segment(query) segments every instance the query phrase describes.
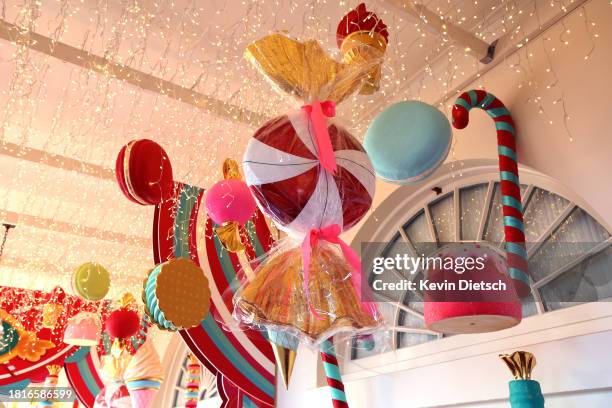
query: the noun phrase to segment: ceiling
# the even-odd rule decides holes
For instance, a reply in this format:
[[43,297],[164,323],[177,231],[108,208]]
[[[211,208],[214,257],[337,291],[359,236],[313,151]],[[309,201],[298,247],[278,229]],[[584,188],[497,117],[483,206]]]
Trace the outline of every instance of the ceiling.
[[[128,290],[138,292],[144,273],[152,266],[151,229],[154,208],[135,205],[122,195],[114,179],[113,167],[118,150],[128,141],[139,138],[151,138],[163,146],[171,159],[176,179],[206,188],[220,178],[220,167],[226,156],[239,159],[256,125],[221,114],[100,74],[85,61],[79,66],[28,48],[24,45],[0,39],[0,71],[5,79],[0,82],[0,221],[18,225],[10,231],[0,266],[0,284],[49,290],[58,284],[70,289],[70,275],[77,266],[90,260],[103,264],[111,273],[113,298]],[[285,30],[297,38],[317,38],[336,57],[335,28],[342,16],[358,2],[267,0],[263,1],[185,0],[170,1],[136,0],[111,2],[99,0],[41,2],[5,0],[1,19],[60,42],[216,100],[223,106],[255,112],[260,118],[273,117],[301,104],[277,93],[242,57],[246,44],[272,31]],[[447,38],[383,0],[367,2],[388,25],[391,36],[384,67],[382,91],[372,97],[356,96],[342,104],[337,117],[360,138],[371,117],[383,106],[398,99],[419,98],[424,87],[422,77],[439,75],[430,68],[441,58],[450,61],[449,50],[457,49]],[[431,0],[424,3],[428,8],[489,41],[501,34],[493,29],[503,15],[517,12],[520,2]],[[460,52],[463,63],[477,72],[481,67],[473,56]],[[439,78],[438,97],[448,90],[446,82]]]

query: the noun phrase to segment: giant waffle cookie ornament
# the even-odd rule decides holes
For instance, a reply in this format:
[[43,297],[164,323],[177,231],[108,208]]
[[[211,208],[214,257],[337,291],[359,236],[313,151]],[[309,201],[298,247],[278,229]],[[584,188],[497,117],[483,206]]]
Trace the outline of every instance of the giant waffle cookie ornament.
[[146,312],[154,323],[161,329],[173,331],[179,329],[185,329],[193,327],[200,323],[206,316],[209,310],[211,293],[209,288],[208,281],[203,272],[195,263],[188,259],[176,258],[158,265],[150,271],[144,283],[143,294],[143,300],[146,306]]

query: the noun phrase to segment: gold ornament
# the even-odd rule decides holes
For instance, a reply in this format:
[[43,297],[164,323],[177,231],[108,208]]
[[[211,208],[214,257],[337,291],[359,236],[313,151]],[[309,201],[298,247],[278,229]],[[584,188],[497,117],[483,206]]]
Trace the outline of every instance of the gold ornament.
[[240,236],[240,225],[236,222],[230,221],[232,222],[226,222],[221,225],[214,228],[214,232],[215,232],[224,248],[230,252],[236,253],[244,250],[245,248]]
[[525,351],[517,351],[509,355],[507,354],[500,354],[499,356],[506,364],[512,373],[515,380],[530,380],[532,371],[536,365],[536,359],[533,354]]
[[113,381],[123,381],[124,373],[133,357],[126,348],[125,341],[122,339],[115,339],[112,345],[110,354],[102,357],[102,368],[106,376]]
[[344,60],[347,64],[364,65],[375,63],[367,73],[367,79],[364,81],[360,90],[360,94],[369,95],[374,93],[379,90],[381,75],[381,62],[387,47],[387,42],[382,34],[372,31],[357,31],[348,35],[343,41],[341,45],[341,52]]
[[42,327],[52,329],[56,326],[58,320],[62,313],[63,313],[64,309],[62,305],[57,303],[46,303],[43,307],[42,323]]
[[131,293],[127,292],[123,294],[121,298],[117,300],[116,304],[116,308],[119,309],[130,309],[135,308],[137,307],[135,298],[134,297]]
[[297,356],[297,351],[282,346],[272,342],[270,342],[274,353],[277,366],[284,384],[287,390],[291,378]]
[[225,180],[234,179],[243,180],[240,172],[238,163],[234,159],[226,158],[223,164],[223,175]]
[[58,376],[62,368],[62,366],[58,365],[47,365],[46,368],[50,376]]

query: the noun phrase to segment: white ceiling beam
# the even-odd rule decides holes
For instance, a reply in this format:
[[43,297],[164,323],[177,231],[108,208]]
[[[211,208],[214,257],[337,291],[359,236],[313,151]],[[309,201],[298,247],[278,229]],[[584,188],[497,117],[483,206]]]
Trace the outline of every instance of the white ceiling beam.
[[216,98],[200,93],[146,73],[134,69],[80,49],[28,30],[19,27],[0,19],[0,38],[15,44],[23,44],[31,49],[75,65],[128,83],[146,90],[160,94],[191,105],[231,121],[244,123],[251,126],[258,126],[265,121],[266,117],[258,113],[241,108]]
[[489,44],[476,36],[472,33],[446,20],[441,16],[422,5],[409,0],[384,0],[389,4],[397,9],[422,22],[435,31],[446,36],[456,43],[461,45],[465,51],[475,56],[481,62],[485,64],[490,63],[493,59],[497,42]]
[[0,142],[0,155],[6,156],[41,164],[57,168],[68,171],[72,171],[106,180],[115,180],[115,171],[112,169],[71,158],[62,155],[50,153],[45,151],[15,144],[8,142]]
[[145,248],[151,248],[151,239],[133,235],[129,235],[117,232],[79,225],[47,218],[26,214],[22,214],[10,211],[0,210],[0,222],[11,224],[16,226],[23,225],[34,228],[38,228],[60,233],[101,240],[114,243],[119,243],[124,245]]

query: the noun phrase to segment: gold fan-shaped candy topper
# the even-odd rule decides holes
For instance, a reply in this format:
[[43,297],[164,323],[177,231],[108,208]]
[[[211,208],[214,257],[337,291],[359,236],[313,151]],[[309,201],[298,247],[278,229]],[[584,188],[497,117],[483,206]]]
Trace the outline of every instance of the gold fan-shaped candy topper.
[[239,170],[239,165],[235,160],[231,158],[226,158],[223,164],[223,175],[225,180],[234,179],[242,180],[242,177]]
[[536,359],[533,354],[525,351],[517,351],[511,354],[500,354],[499,356],[506,364],[512,373],[515,380],[530,380],[532,371],[536,365]]
[[[306,102],[328,100],[339,103],[355,92],[360,90],[364,82],[370,79],[372,70],[381,65],[384,52],[374,46],[368,47],[368,44],[359,43],[360,51],[357,51],[356,41],[353,47],[347,46],[343,62],[336,61],[323,50],[318,41],[312,40],[301,42],[284,34],[279,33],[270,35],[257,40],[248,46],[245,53],[245,58],[250,62],[274,85],[284,92]],[[366,52],[365,48],[372,48],[370,52]]]

